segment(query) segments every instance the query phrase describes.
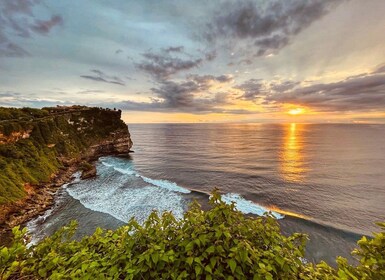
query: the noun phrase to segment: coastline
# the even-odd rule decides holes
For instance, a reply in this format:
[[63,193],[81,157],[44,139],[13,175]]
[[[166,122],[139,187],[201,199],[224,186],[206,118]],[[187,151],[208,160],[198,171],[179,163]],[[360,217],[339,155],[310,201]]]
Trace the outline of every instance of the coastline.
[[75,159],[70,162],[70,164],[61,169],[55,174],[53,174],[52,179],[47,183],[36,185],[24,184],[28,194],[25,198],[10,204],[0,206],[0,244],[9,241],[12,228],[24,224],[30,220],[40,215],[54,205],[54,196],[56,192],[63,184],[68,183],[72,180],[72,175],[79,170],[79,166],[83,159]]
[[[27,194],[25,197],[17,201],[6,204],[0,205],[0,246],[9,243],[12,235],[11,230],[13,227],[22,225],[34,218],[40,215],[54,205],[54,196],[56,192],[63,184],[68,183],[72,180],[72,175],[78,171],[82,171],[83,178],[89,178],[96,175],[95,163],[101,156],[116,156],[129,157],[129,154],[133,152],[131,149],[132,145],[128,128],[115,132],[108,137],[93,145],[88,147],[81,155],[70,158],[66,157],[61,157],[57,159],[63,164],[56,173],[52,174],[49,182],[38,184],[25,183],[24,188]],[[82,169],[82,162],[92,163],[92,168],[87,170]]]
[[[133,151],[129,150],[128,152],[123,154],[119,153],[112,153],[100,155],[88,155],[89,157],[85,159],[83,158],[72,159],[68,161],[65,161],[65,166],[59,170],[56,174],[53,174],[51,181],[43,184],[34,185],[26,184],[25,187],[28,193],[28,196],[11,204],[0,206],[0,246],[8,244],[11,240],[12,236],[12,227],[25,225],[26,223],[42,214],[53,206],[55,202],[54,199],[56,193],[63,185],[72,182],[74,173],[81,171],[82,180],[97,176],[95,163],[101,156],[111,156],[128,157]],[[82,170],[81,165],[84,161],[88,161],[92,166],[92,170]]]

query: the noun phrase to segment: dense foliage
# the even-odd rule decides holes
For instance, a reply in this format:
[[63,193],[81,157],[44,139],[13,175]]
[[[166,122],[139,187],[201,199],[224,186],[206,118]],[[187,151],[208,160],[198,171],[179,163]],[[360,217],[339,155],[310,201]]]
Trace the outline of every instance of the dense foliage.
[[[24,183],[37,184],[47,182],[53,173],[57,172],[62,165],[60,158],[77,158],[88,147],[99,140],[107,137],[112,133],[120,129],[128,129],[120,117],[120,112],[105,109],[84,107],[67,109],[53,108],[47,108],[43,110],[25,108],[20,109],[0,107],[0,116],[13,119],[19,116],[19,120],[0,121],[0,138],[8,141],[0,141],[0,205],[9,202],[22,198],[25,194]],[[29,115],[29,120],[22,119]]]
[[43,117],[48,115],[48,111],[44,110],[29,108],[24,108],[20,109],[14,108],[10,108],[0,107],[0,120],[16,120],[25,119],[29,120],[30,119]]
[[324,262],[316,265],[303,261],[306,235],[297,234],[287,237],[281,235],[277,221],[270,216],[257,218],[247,217],[235,210],[234,205],[228,205],[222,202],[218,194],[214,193],[210,200],[211,209],[204,212],[195,202],[181,220],[176,220],[171,213],[165,213],[160,217],[154,211],[143,225],[139,225],[135,220],[131,220],[128,224],[114,231],[98,229],[93,235],[85,237],[79,241],[75,241],[70,238],[77,228],[74,222],[36,245],[30,247],[26,246],[25,230],[14,229],[14,243],[9,247],[0,249],[0,278],[9,279],[375,279],[385,279],[385,224],[381,224],[383,232],[378,234],[372,239],[363,238],[358,244],[359,248],[353,253],[361,258],[357,266],[349,265],[345,259],[339,257],[337,268],[332,268]]

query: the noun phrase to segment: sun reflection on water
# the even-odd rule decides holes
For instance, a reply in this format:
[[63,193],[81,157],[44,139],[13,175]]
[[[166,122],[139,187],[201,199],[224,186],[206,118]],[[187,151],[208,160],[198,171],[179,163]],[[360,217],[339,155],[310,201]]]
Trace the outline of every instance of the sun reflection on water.
[[305,174],[306,170],[304,166],[304,159],[303,152],[304,148],[303,137],[302,132],[303,134],[302,125],[300,124],[292,123],[285,127],[285,132],[283,140],[283,147],[281,156],[280,161],[280,168],[284,179],[290,182],[299,182],[303,181]]

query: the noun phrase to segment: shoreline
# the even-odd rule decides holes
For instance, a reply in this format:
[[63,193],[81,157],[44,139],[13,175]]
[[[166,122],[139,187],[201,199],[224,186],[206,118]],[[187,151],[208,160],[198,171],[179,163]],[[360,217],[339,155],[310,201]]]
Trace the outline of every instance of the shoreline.
[[54,202],[54,197],[57,190],[64,184],[71,182],[73,174],[79,170],[79,166],[82,161],[81,159],[71,160],[71,163],[58,171],[57,173],[53,175],[51,181],[46,183],[37,185],[24,184],[27,191],[27,196],[21,200],[5,205],[0,206],[0,214],[1,212],[0,221],[0,246],[9,242],[12,234],[12,229],[13,227],[22,225],[33,219],[40,215],[53,206]]
[[[90,178],[96,175],[96,170],[95,163],[101,156],[111,156],[130,157],[131,149],[126,154],[118,153],[113,153],[93,155],[89,155],[85,158],[62,159],[63,166],[57,173],[52,175],[50,182],[34,185],[27,183],[24,185],[28,195],[24,198],[15,202],[0,206],[0,247],[10,243],[12,236],[12,227],[25,225],[26,223],[42,214],[54,205],[54,197],[58,189],[67,183],[72,182],[74,172],[81,171],[83,179]],[[89,162],[93,166],[91,170],[81,170],[81,163],[85,161]]]

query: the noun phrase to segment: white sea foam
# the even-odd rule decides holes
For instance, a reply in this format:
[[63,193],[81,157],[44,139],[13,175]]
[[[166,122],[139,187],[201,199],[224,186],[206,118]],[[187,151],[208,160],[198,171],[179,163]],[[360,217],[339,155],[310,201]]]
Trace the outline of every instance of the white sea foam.
[[136,175],[136,172],[132,170],[128,169],[118,168],[119,167],[114,167],[114,171],[115,170],[123,174],[130,175]]
[[[270,211],[268,209],[253,202],[248,200],[244,199],[241,195],[233,193],[229,193],[222,195],[222,199],[225,203],[230,204],[233,202],[236,203],[236,209],[240,211],[245,214],[255,214],[261,216],[265,215],[265,214]],[[284,216],[276,212],[271,211],[271,213],[274,217],[278,219],[282,219]]]
[[144,181],[155,186],[157,186],[171,191],[183,193],[190,193],[191,191],[187,189],[177,185],[175,182],[173,182],[166,180],[159,180],[153,179],[143,176],[139,175],[139,177],[143,179],[143,181]]
[[[41,229],[41,225],[45,223],[48,218],[56,211],[58,207],[62,202],[62,198],[60,194],[61,190],[58,190],[58,193],[55,194],[55,205],[51,208],[47,210],[41,215],[29,221],[26,225],[26,227],[31,238],[30,242],[26,246],[29,247],[36,244],[45,237],[44,233]],[[70,184],[66,184],[64,185],[68,185]]]
[[102,164],[97,165],[99,176],[90,180],[83,180],[75,184],[69,185],[66,190],[68,194],[79,201],[82,205],[91,210],[109,214],[115,218],[124,222],[128,221],[134,217],[140,222],[144,222],[153,210],[157,210],[158,212],[171,211],[176,217],[181,218],[185,210],[186,203],[183,198],[178,192],[187,193],[189,191],[172,182],[165,180],[157,180],[142,176],[135,171],[131,161],[117,158],[107,157],[99,159]]
[[132,165],[129,161],[116,158],[111,158],[107,157],[100,160],[104,166],[108,167],[112,167],[114,170],[126,175],[133,175],[136,177],[140,178],[147,183],[151,184],[151,185],[166,189],[171,191],[183,193],[190,193],[191,191],[178,185],[174,182],[166,180],[158,179],[154,179],[144,176],[140,174],[135,171]]
[[[72,197],[80,201],[82,205],[91,210],[109,214],[114,217],[124,222],[128,222],[133,216],[139,222],[144,222],[148,216],[153,210],[157,210],[158,212],[171,211],[176,217],[180,218],[183,216],[185,204],[181,196],[173,192],[151,186],[147,186],[142,188],[127,188],[115,186],[103,186],[98,187],[96,184],[90,187],[80,185],[68,188],[67,191]],[[84,186],[88,190],[84,192]]]

